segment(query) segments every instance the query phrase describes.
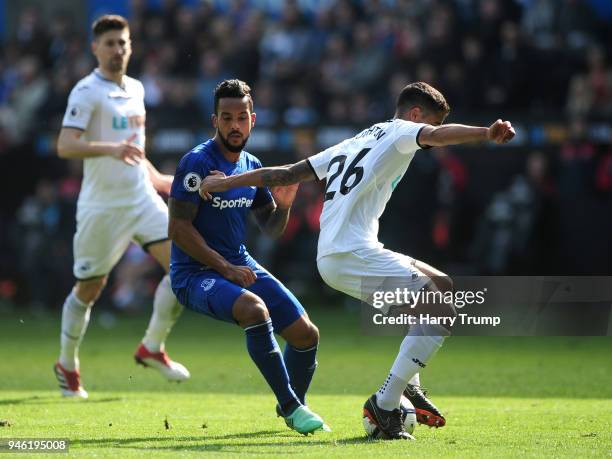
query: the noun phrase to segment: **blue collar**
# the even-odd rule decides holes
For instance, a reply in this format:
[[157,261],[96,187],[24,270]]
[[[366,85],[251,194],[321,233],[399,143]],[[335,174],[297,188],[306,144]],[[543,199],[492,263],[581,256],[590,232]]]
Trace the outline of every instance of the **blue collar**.
[[208,141],[210,144],[211,149],[216,156],[217,156],[223,161],[228,164],[233,166],[237,166],[241,161],[244,156],[242,151],[237,162],[232,162],[227,159],[223,154],[220,149],[219,146],[215,140],[211,138]]

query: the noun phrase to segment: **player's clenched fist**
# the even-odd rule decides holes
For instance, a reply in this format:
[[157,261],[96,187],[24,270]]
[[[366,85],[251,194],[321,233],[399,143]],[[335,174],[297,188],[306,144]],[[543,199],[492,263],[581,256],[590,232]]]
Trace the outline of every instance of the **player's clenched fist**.
[[516,134],[514,129],[509,121],[503,121],[499,119],[488,128],[487,136],[488,140],[493,141],[496,143],[501,144],[506,143],[512,139]]
[[227,279],[232,282],[245,288],[253,284],[256,280],[257,276],[252,269],[247,266],[239,266],[231,265],[223,271],[225,272],[220,273]]
[[226,191],[229,189],[226,185],[226,174],[220,171],[212,170],[209,175],[205,177],[200,186],[199,193],[203,200],[208,200],[212,199],[211,192],[221,192]]
[[129,165],[134,166],[140,163],[145,157],[145,150],[139,145],[132,142],[137,138],[137,134],[134,134],[126,140],[118,144],[111,149],[111,156],[116,159],[124,162]]
[[282,209],[286,209],[290,208],[295,198],[297,191],[299,187],[299,183],[293,185],[273,187],[271,188],[271,192],[278,207]]

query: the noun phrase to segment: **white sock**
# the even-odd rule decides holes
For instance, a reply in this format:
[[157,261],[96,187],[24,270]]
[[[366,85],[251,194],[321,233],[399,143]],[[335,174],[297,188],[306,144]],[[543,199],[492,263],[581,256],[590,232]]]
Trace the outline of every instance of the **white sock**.
[[169,275],[165,275],[162,279],[157,288],[155,293],[153,305],[153,312],[145,336],[142,341],[146,348],[151,352],[161,352],[164,348],[164,343],[172,327],[182,312],[184,308],[177,300],[171,288]]
[[[401,343],[399,352],[392,366],[386,387],[377,398],[379,406],[384,409],[393,409],[399,407],[402,393],[409,381],[413,381],[416,375],[418,379],[418,373],[426,364],[442,345],[445,337],[449,335],[448,331],[442,327],[428,328],[426,330],[417,326],[412,326],[408,334]],[[437,332],[439,336],[429,336],[433,331]]]
[[78,349],[85,333],[89,322],[92,303],[88,305],[80,301],[73,290],[67,297],[63,306],[62,315],[59,364],[67,370],[73,371],[79,368]]
[[410,384],[416,386],[420,386],[420,378],[419,373],[417,373],[409,380],[408,384]]
[[377,393],[377,405],[384,410],[390,411],[394,409],[399,408],[401,396],[408,383],[407,381],[391,373],[390,373],[385,381]]

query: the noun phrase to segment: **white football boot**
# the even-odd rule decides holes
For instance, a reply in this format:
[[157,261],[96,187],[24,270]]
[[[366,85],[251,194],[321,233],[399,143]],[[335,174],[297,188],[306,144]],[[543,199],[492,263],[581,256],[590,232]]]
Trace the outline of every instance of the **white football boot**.
[[154,368],[170,381],[175,381],[180,382],[190,378],[190,372],[181,364],[171,360],[165,351],[157,352],[150,352],[141,342],[134,356],[136,362],[146,367]]
[[86,399],[88,398],[88,392],[80,385],[80,374],[78,370],[72,371],[64,369],[58,361],[54,366],[54,372],[59,384],[62,396],[66,397]]

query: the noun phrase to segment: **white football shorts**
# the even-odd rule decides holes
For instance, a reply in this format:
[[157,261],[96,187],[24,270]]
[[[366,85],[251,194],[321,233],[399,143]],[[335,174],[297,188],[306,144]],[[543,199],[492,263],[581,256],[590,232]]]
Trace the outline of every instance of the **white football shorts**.
[[368,248],[348,252],[326,255],[317,261],[319,271],[324,281],[331,287],[366,303],[371,304],[375,292],[386,291],[393,291],[398,288],[416,292],[430,282],[429,278],[415,267],[416,260],[408,256],[382,248]]
[[157,195],[146,200],[143,204],[138,206],[103,209],[79,208],[77,212],[77,228],[73,241],[74,259],[73,272],[75,277],[80,280],[85,280],[103,276],[109,273],[125,252],[131,241],[138,243],[145,249],[153,243],[160,242],[168,239],[168,210],[164,201]]

